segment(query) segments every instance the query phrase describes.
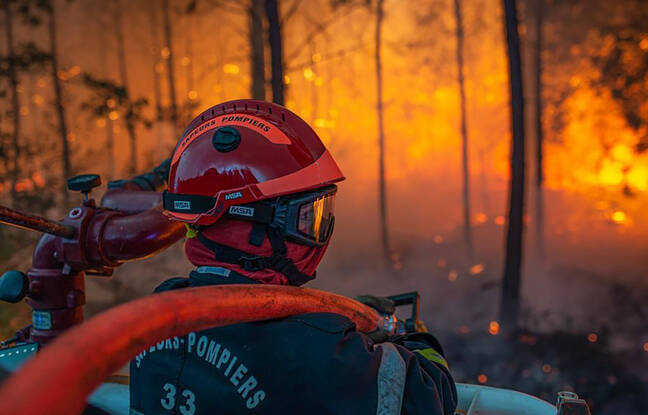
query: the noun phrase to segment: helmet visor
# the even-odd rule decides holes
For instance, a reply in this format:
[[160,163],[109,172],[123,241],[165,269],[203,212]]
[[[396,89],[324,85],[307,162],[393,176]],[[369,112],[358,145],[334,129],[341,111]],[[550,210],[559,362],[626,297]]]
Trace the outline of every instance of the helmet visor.
[[333,226],[334,218],[335,193],[331,193],[307,202],[300,205],[297,217],[297,230],[306,237],[316,243],[323,243],[327,241],[331,234]]

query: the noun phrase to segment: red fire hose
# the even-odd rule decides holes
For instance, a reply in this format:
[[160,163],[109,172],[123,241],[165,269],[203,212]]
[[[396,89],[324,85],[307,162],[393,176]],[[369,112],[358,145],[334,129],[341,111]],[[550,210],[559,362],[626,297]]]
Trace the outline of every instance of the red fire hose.
[[313,312],[329,312],[344,315],[353,321],[360,332],[371,332],[381,325],[381,318],[375,310],[347,297],[312,289],[294,287],[261,285],[225,285],[185,289],[152,295],[111,309],[61,335],[2,385],[0,392],[0,414],[68,415],[81,413],[86,404],[86,398],[106,378],[132,359],[136,354],[162,340],[209,328],[246,322],[266,320]]

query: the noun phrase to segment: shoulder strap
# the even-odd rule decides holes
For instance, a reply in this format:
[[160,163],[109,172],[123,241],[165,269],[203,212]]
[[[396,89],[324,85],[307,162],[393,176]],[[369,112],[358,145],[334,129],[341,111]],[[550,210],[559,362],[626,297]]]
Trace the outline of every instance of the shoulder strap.
[[272,269],[281,273],[286,277],[291,285],[298,286],[302,285],[316,276],[310,276],[298,270],[291,259],[286,256],[287,251],[285,243],[285,239],[276,228],[268,227],[266,231],[273,250],[272,256],[266,257],[251,255],[243,251],[216,242],[209,239],[199,232],[197,236],[201,243],[213,252],[215,260],[227,263],[241,266],[244,270],[253,272],[265,269]]

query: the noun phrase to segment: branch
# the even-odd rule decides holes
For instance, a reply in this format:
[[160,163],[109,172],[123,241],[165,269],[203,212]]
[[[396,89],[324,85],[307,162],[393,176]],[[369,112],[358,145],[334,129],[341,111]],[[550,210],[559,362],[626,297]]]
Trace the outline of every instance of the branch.
[[288,10],[280,20],[280,25],[282,26],[291,19],[296,12],[300,5],[301,4],[301,0],[293,0],[293,2]]
[[285,60],[285,62],[289,62],[300,54],[301,50],[312,42],[314,38],[324,31],[337,20],[351,13],[354,9],[355,4],[350,4],[349,6],[338,9],[343,11],[339,13],[335,12],[329,19],[323,22],[319,23],[314,21],[305,15],[305,18],[310,20],[315,25],[315,29],[307,35],[301,43],[289,54]]

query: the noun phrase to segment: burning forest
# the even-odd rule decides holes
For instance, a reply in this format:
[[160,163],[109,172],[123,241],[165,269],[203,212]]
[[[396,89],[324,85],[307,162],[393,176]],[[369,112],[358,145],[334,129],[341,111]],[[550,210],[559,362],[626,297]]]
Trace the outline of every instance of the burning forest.
[[[107,0],[2,0],[0,47],[0,207],[53,219],[68,217],[77,209],[95,208],[71,187],[97,199],[141,173],[157,172],[184,136],[187,144],[200,135],[215,128],[203,120],[215,104],[249,98],[279,104],[301,117],[316,133],[347,180],[338,184],[334,235],[311,287],[353,297],[363,294],[381,295],[419,291],[421,320],[442,343],[455,381],[518,390],[554,403],[557,391],[578,392],[595,414],[648,414],[648,95],[648,4],[642,1],[567,0]],[[155,235],[169,244],[127,255],[120,251],[113,265],[85,267],[85,319],[148,294],[166,279],[187,275],[195,266],[184,255],[191,253],[191,225],[185,242],[170,243],[184,228],[166,228]],[[30,270],[39,234],[0,225],[0,259],[4,270]],[[37,318],[26,302],[0,305],[0,334],[7,339]],[[232,125],[269,131],[279,123],[251,116],[237,120],[230,115]],[[223,132],[223,155],[240,145],[239,130]],[[67,179],[82,174],[100,174],[101,186],[88,182],[70,186]],[[118,199],[100,202],[117,211]],[[248,197],[244,192],[226,195],[234,199]],[[329,208],[322,201],[313,211]],[[97,257],[108,256],[99,246]]]

